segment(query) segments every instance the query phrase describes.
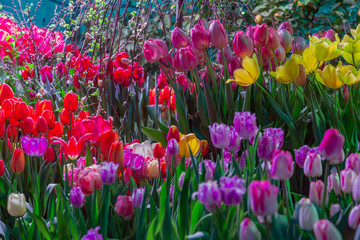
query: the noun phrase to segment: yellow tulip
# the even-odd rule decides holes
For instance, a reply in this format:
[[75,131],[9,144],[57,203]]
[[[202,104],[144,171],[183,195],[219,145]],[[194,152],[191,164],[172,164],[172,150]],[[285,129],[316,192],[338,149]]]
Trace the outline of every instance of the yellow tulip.
[[276,80],[277,81],[281,83],[288,84],[294,81],[295,81],[299,74],[299,65],[296,60],[297,59],[292,58],[287,61],[286,61],[284,65],[277,67],[276,72],[270,72],[270,75],[274,77]]
[[311,53],[319,62],[322,61],[328,61],[336,58],[340,56],[341,55],[341,51],[337,48],[337,42],[332,42],[328,39],[324,37],[320,39],[314,36],[310,38],[310,47]]
[[256,55],[254,54],[252,58],[248,57],[245,57],[242,63],[243,68],[237,69],[235,70],[233,74],[235,79],[230,79],[225,83],[228,83],[234,81],[239,85],[244,86],[248,86],[256,82],[260,75],[260,70],[257,59]]
[[329,64],[327,65],[326,65],[323,71],[319,69],[315,70],[316,75],[316,79],[322,84],[329,88],[336,89],[337,89],[343,86],[345,84],[339,80],[336,73],[336,68],[330,64]]
[[352,35],[355,40],[359,40],[360,38],[360,24],[358,24],[356,28],[357,29],[351,29],[350,31]]
[[359,35],[355,35],[355,37],[359,37],[355,40],[347,35],[345,35],[343,39],[339,45],[339,48],[341,48],[343,58],[350,64],[357,66],[360,64],[360,33]]
[[303,63],[304,68],[305,66],[306,72],[307,73],[313,72],[316,69],[323,63],[321,62],[319,62],[311,53],[310,48],[306,48],[303,53],[302,57]]
[[360,81],[360,78],[358,77],[358,73],[355,67],[351,65],[347,65],[345,66],[338,66],[336,69],[337,78],[342,82],[347,85],[352,85]]
[[[189,158],[190,156],[190,152],[191,151],[194,156],[199,152],[201,145],[201,143],[199,139],[192,133],[182,136],[179,142],[179,155],[182,157]],[[189,152],[189,147],[190,149],[190,151]]]

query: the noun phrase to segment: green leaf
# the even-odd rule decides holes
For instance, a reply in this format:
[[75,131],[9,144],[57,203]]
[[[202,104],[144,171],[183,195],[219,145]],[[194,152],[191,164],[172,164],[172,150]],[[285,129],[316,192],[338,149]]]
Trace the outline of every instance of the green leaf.
[[145,220],[145,215],[147,210],[146,208],[146,204],[148,192],[148,184],[146,184],[145,188],[144,195],[140,209],[140,213],[138,218],[137,225],[136,230],[137,228],[136,240],[141,240],[145,238],[146,230]]
[[35,214],[33,214],[33,215],[35,222],[43,237],[48,240],[51,240],[51,236],[49,231],[47,227],[46,228],[46,223],[44,219]]
[[164,146],[168,145],[167,144],[166,137],[165,137],[163,132],[162,131],[150,128],[149,128],[142,126],[141,128],[144,133],[144,134],[158,142],[159,142]]

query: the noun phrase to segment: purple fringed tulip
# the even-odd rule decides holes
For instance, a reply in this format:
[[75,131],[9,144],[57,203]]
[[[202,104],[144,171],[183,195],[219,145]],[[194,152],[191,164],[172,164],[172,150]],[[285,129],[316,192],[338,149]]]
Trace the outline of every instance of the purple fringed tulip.
[[349,169],[345,169],[341,171],[340,174],[341,190],[345,193],[352,193],[353,185],[357,177],[356,173],[353,170]]
[[139,178],[146,178],[148,173],[148,166],[144,157],[141,155],[131,152],[131,150],[124,150],[124,166],[126,166],[132,170],[134,170],[134,177]]
[[280,37],[281,42],[281,46],[284,48],[286,53],[290,52],[292,48],[292,46],[293,38],[291,34],[288,30],[282,29],[277,31]]
[[351,169],[357,174],[359,174],[360,172],[360,154],[356,153],[351,153],[346,160],[345,164],[345,168],[347,168]]
[[200,174],[204,174],[203,172],[203,168],[205,168],[205,181],[210,181],[214,179],[214,173],[216,165],[216,163],[210,160],[203,160],[200,165],[199,168],[199,172]]
[[224,28],[224,27],[219,20],[216,20],[212,21],[210,26],[209,28],[210,38],[210,42],[212,43],[215,48],[220,49],[224,48],[228,44],[228,40],[226,32]]
[[264,23],[260,25],[256,25],[253,34],[254,40],[254,44],[255,48],[263,47],[267,45],[269,38],[269,33],[268,26]]
[[256,118],[255,114],[251,114],[250,112],[236,112],[234,117],[234,121],[233,123],[235,128],[238,132],[241,138],[246,139],[253,137],[257,134],[258,130],[258,128],[256,122]]
[[294,169],[294,164],[292,158],[291,153],[287,151],[278,150],[274,155],[271,161],[271,165],[270,174],[273,179],[280,180],[285,180],[289,179],[293,175]]
[[[226,62],[227,64],[231,62],[233,58],[233,56],[231,48],[230,48],[228,44],[225,48],[223,48],[224,53]],[[217,61],[222,65],[224,65],[223,57],[220,48],[217,52]]]
[[337,196],[341,195],[340,179],[337,172],[334,172],[328,176],[328,181],[327,185],[328,193],[332,192],[331,191],[331,190],[335,190],[334,191]]
[[360,202],[360,175],[358,175],[355,180],[353,184],[352,193],[352,197],[354,201],[359,202]]
[[320,220],[314,224],[313,229],[316,240],[342,240],[342,236],[337,228],[327,219],[322,219]]
[[261,240],[261,234],[259,230],[258,230],[256,226],[250,218],[246,218],[241,222],[240,227],[240,239],[253,240]]
[[300,36],[296,36],[298,37],[295,37],[292,43],[292,47],[291,51],[293,54],[297,54],[302,55],[303,51],[306,49],[307,45],[307,44],[304,38]]
[[191,30],[191,40],[194,47],[195,48],[200,51],[202,51],[210,47],[210,37],[209,33],[205,27],[201,18],[198,22]]
[[74,187],[71,189],[70,196],[71,204],[76,208],[82,208],[84,206],[85,202],[85,196],[82,191],[80,187]]
[[260,181],[254,180],[249,184],[248,191],[248,195],[251,209],[256,215],[265,216],[276,214],[278,206],[277,200],[277,196],[279,189],[268,181]]
[[86,235],[82,237],[82,240],[103,240],[102,234],[98,233],[100,229],[99,225],[98,227],[97,227],[93,229],[89,229]]
[[322,174],[322,170],[321,157],[318,153],[314,152],[309,152],[306,157],[305,159],[304,166],[304,174],[309,177],[320,177]]
[[160,58],[166,58],[168,55],[168,48],[165,42],[159,39],[155,39],[154,41],[158,48],[160,53]]
[[166,152],[171,156],[173,157],[178,155],[179,151],[179,145],[177,141],[175,141],[177,140],[173,138],[169,140],[166,148]]
[[286,29],[284,30],[290,31],[288,32],[292,35],[290,36],[293,36],[293,29],[292,25],[288,22],[284,22],[282,23],[281,23],[277,30],[280,31],[282,29]]
[[349,214],[348,223],[349,227],[353,229],[354,230],[356,230],[360,223],[360,205],[356,205],[358,206],[353,207]]
[[208,182],[201,183],[199,184],[198,191],[193,194],[193,198],[197,196],[200,203],[202,203],[208,211],[216,210],[215,209],[216,207],[220,207],[221,201],[221,192],[219,187],[216,181],[206,181]]
[[230,178],[228,177],[221,177],[220,180],[220,186],[222,201],[227,205],[236,205],[240,203],[244,194],[245,194],[246,190],[244,186],[244,180],[239,178],[235,176]]
[[300,228],[304,230],[311,231],[313,228],[313,224],[319,220],[319,218],[318,213],[315,207],[311,202],[312,201],[305,201],[301,206],[299,212],[299,222]]
[[321,36],[327,38],[332,42],[335,42],[336,40],[336,35],[337,33],[332,29],[328,29],[330,30],[325,31],[323,35]]
[[183,30],[177,27],[172,31],[171,41],[173,45],[176,49],[180,49],[185,47],[189,45],[190,41],[188,37],[183,31]]
[[325,133],[325,134],[320,144],[318,149],[321,155],[327,160],[328,160],[331,165],[335,165],[340,163],[344,160],[344,156],[343,147],[345,139],[343,135],[336,129],[328,129]]
[[307,155],[310,150],[310,147],[306,145],[303,146],[298,149],[294,149],[295,157],[296,162],[300,168],[304,168],[304,163]]
[[144,188],[140,188],[138,189],[134,189],[132,194],[132,198],[133,206],[137,208],[140,208],[143,200],[144,196],[145,189]]
[[104,185],[110,185],[114,183],[116,179],[118,171],[119,164],[115,164],[114,162],[103,162],[101,167],[100,170],[100,175]]
[[265,47],[271,51],[272,51],[276,50],[280,45],[280,37],[278,33],[274,28],[271,27],[268,29],[269,33],[269,37],[268,41]]
[[188,70],[193,70],[197,68],[198,64],[198,55],[197,50],[190,46],[186,46],[188,47],[182,48],[179,51],[179,60],[181,65],[183,69]]
[[240,31],[236,33],[236,34],[233,41],[233,49],[236,55],[241,58],[245,58],[246,56],[251,57],[253,53],[254,47],[252,39],[242,31]]
[[37,138],[33,138],[29,136],[22,136],[21,139],[21,143],[25,154],[29,155],[30,156],[43,156],[47,148],[48,142],[48,140],[47,139],[43,137]]
[[266,128],[268,129],[264,129],[264,133],[263,134],[259,139],[258,148],[257,150],[259,158],[263,159],[264,160],[271,161],[272,158],[275,151],[281,148],[283,144],[284,138],[284,132],[282,129],[278,128]]
[[[325,193],[325,187],[324,183],[320,180],[318,180],[318,181],[310,183],[309,197],[311,201],[318,205],[320,207],[322,207],[322,204]],[[325,205],[327,205],[328,199],[328,194],[326,194],[325,203]]]
[[143,50],[143,54],[145,58],[149,63],[153,63],[157,61],[161,58],[161,53],[159,49],[157,44],[156,43],[153,39],[149,39],[144,43]]
[[229,139],[230,137],[230,143],[227,147],[228,150],[230,150],[230,152],[237,152],[239,151],[241,139],[239,134],[238,133],[235,129],[235,128],[231,126],[230,129]]
[[215,147],[221,149],[226,148],[229,146],[230,142],[230,137],[229,139],[230,131],[230,127],[222,123],[219,124],[215,122],[212,126],[209,126],[210,135],[211,139],[212,142]]

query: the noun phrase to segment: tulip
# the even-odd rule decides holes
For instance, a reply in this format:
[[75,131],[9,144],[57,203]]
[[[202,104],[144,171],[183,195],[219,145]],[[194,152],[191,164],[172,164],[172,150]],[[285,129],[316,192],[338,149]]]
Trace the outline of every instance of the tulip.
[[[205,174],[205,181],[210,181],[214,180],[214,172],[216,167],[216,163],[210,160],[203,160],[199,166],[199,174],[201,175]],[[205,173],[202,171],[205,170]]]
[[22,192],[21,194],[17,193],[11,193],[8,198],[7,205],[7,210],[10,216],[17,217],[21,217],[25,214],[27,210],[26,205],[26,201],[25,196]]
[[295,157],[296,162],[300,168],[302,168],[304,167],[304,163],[307,155],[310,150],[311,150],[309,146],[305,145],[303,146],[298,149],[294,149]]
[[290,179],[293,174],[294,170],[294,166],[291,154],[290,152],[286,151],[277,150],[274,155],[271,161],[271,167],[270,174],[273,179],[285,181],[284,180]]
[[111,147],[114,142],[118,141],[118,134],[114,131],[110,129],[101,134],[100,139],[100,148],[104,159],[106,160],[108,159],[108,155]]
[[219,20],[215,20],[210,24],[209,31],[210,37],[210,41],[213,45],[215,48],[220,49],[224,48],[228,43],[228,40],[226,32],[224,28],[224,27]]
[[143,50],[143,54],[147,62],[148,61],[149,63],[153,63],[157,61],[161,58],[161,54],[162,55],[158,46],[154,40],[153,39],[149,39],[144,43]]
[[271,27],[268,29],[269,33],[269,37],[267,45],[266,43],[266,48],[270,50],[270,51],[274,51],[276,49],[280,46],[280,37],[278,33],[274,28]]
[[33,133],[33,132],[35,129],[35,123],[33,119],[29,117],[28,117],[23,121],[22,125],[22,129],[23,133],[28,135],[29,134]]
[[70,139],[67,144],[65,141],[60,138],[56,137],[52,137],[52,140],[56,140],[51,143],[53,144],[60,144],[62,147],[65,154],[72,160],[73,160],[77,159],[80,154],[83,150],[84,145],[87,140],[93,136],[91,135],[93,134],[89,133],[84,135],[78,140],[80,141],[76,141],[76,139],[74,136],[70,138]]
[[234,152],[238,152],[240,147],[240,143],[241,139],[239,134],[235,129],[235,127],[231,126],[230,127],[229,138],[230,142],[228,146],[226,147],[229,151]]
[[52,68],[51,66],[45,66],[40,69],[40,73],[41,79],[44,84],[51,83],[52,83],[53,79]]
[[336,171],[335,173],[330,174],[328,177],[328,184],[327,188],[329,193],[332,191],[330,190],[334,190],[334,191],[337,196],[341,195],[341,191],[340,180],[338,175]]
[[341,206],[338,204],[331,204],[330,208],[329,217],[332,218],[339,213],[337,220],[335,223],[335,225],[338,225],[340,223],[342,216],[341,216],[343,211],[342,210]]
[[209,126],[209,128],[211,140],[214,146],[221,149],[226,148],[228,147],[230,143],[230,139],[229,136],[231,132],[229,127],[226,125],[222,123],[218,124],[219,123],[215,123],[211,126]]
[[78,108],[78,96],[74,93],[70,92],[65,95],[63,102],[64,107],[67,111],[72,112],[76,111]]
[[173,138],[168,141],[168,144],[166,148],[166,154],[167,152],[170,156],[174,157],[178,155],[179,151],[179,146],[178,142],[174,139]]
[[5,173],[5,167],[4,162],[1,158],[0,161],[0,177],[2,177]]
[[156,143],[154,149],[153,155],[154,157],[159,159],[163,157],[165,153],[164,150],[164,149],[161,143]]
[[220,179],[220,183],[221,197],[223,202],[227,205],[238,205],[241,201],[242,200],[242,196],[245,194],[246,190],[244,186],[244,180],[239,178],[235,176],[231,178],[227,177],[221,177]]
[[46,110],[42,113],[42,117],[44,117],[47,123],[49,129],[53,129],[55,125],[55,116],[53,112],[54,111]]
[[263,137],[262,135],[259,139],[259,140],[257,152],[259,156],[260,159],[271,161],[272,157],[276,150],[281,148],[283,144],[284,135],[284,131],[282,129],[278,128],[266,128],[268,129],[264,129]]
[[10,99],[14,97],[14,95],[13,91],[10,86],[5,83],[1,83],[3,84],[0,84],[0,105],[1,107],[3,103],[6,99]]
[[209,145],[207,140],[201,140],[201,155],[202,157],[206,156],[209,152]]
[[305,86],[307,82],[306,75],[306,71],[303,65],[301,63],[299,66],[299,76],[296,78],[295,83],[300,86]]
[[103,162],[102,166],[100,169],[100,174],[102,182],[106,185],[110,185],[114,183],[116,179],[118,171],[119,164],[116,164],[112,162]]
[[276,214],[278,205],[277,204],[277,196],[279,189],[268,181],[260,181],[254,180],[249,184],[248,191],[248,195],[251,209],[256,215],[265,216]]
[[59,122],[55,122],[54,128],[51,130],[50,131],[50,136],[53,137],[61,137],[63,134],[63,125]]
[[17,174],[22,172],[24,170],[25,164],[25,157],[24,152],[23,150],[18,148],[14,150],[10,164],[10,168],[13,172]]
[[47,148],[44,154],[44,161],[47,162],[54,162],[55,160],[55,153],[53,148],[51,147],[47,147]]
[[343,66],[339,64],[336,69],[336,73],[338,80],[347,85],[352,85],[357,83],[360,81],[360,77],[356,77],[358,76],[358,72],[354,66],[350,65]]
[[238,69],[233,72],[234,78],[235,79],[230,79],[225,82],[227,83],[235,81],[238,85],[244,86],[248,86],[254,83],[259,78],[260,74],[260,70],[257,59],[256,55],[254,54],[252,58],[248,57],[245,57],[242,63],[243,68]]
[[283,29],[288,30],[292,37],[293,35],[293,29],[292,25],[288,22],[285,22],[281,23],[277,30],[279,31]]
[[332,29],[328,29],[330,30],[325,31],[323,35],[321,36],[324,37],[328,38],[331,42],[335,42],[336,40],[336,35],[337,33]]
[[341,171],[340,174],[341,190],[345,193],[351,193],[353,188],[353,185],[356,179],[357,179],[357,175],[356,174],[353,170],[349,169],[345,169]]
[[255,114],[251,114],[251,112],[236,112],[234,118],[234,126],[235,128],[238,132],[240,137],[244,139],[248,139],[255,136],[257,134],[258,128],[256,122],[256,118]]
[[246,218],[241,222],[240,227],[240,239],[245,240],[261,240],[261,234],[259,230],[258,230],[256,226],[250,218]]
[[330,64],[327,64],[323,70],[318,69],[316,71],[315,69],[316,76],[316,80],[318,81],[325,86],[329,88],[336,89],[337,89],[343,86],[345,84],[339,80],[336,73],[336,68]]
[[142,204],[144,196],[145,190],[144,188],[140,188],[138,189],[134,189],[132,194],[132,198],[133,206],[137,208],[140,208]]
[[98,233],[100,229],[100,227],[99,226],[94,229],[93,228],[89,229],[89,230],[86,235],[83,236],[81,240],[103,240],[102,234]]
[[297,54],[302,55],[302,54],[306,48],[307,46],[307,44],[304,38],[300,36],[296,36],[298,37],[295,37],[292,43],[292,47],[291,51],[293,54]]
[[345,139],[343,135],[336,129],[328,129],[325,133],[321,143],[320,142],[319,149],[318,149],[321,155],[328,160],[331,165],[335,165],[340,163],[344,160],[344,156],[343,147]]
[[118,215],[122,217],[126,220],[129,220],[133,218],[134,212],[133,204],[131,196],[123,196],[119,195],[117,198],[117,200],[115,206],[115,210],[118,214]]
[[180,49],[185,47],[189,45],[190,41],[188,37],[186,35],[180,28],[176,27],[172,32],[171,41],[173,45],[176,49]]
[[184,181],[185,176],[185,172],[182,172],[180,175],[179,179],[178,180],[178,184],[180,189],[182,189]]
[[96,187],[98,190],[102,188],[103,183],[101,177],[97,168],[95,167],[87,167],[79,173],[78,182],[79,185],[81,189],[85,196],[92,195]]
[[109,162],[113,162],[117,164],[118,164],[120,169],[123,167],[124,163],[124,154],[123,143],[120,141],[116,141],[114,142],[113,142],[110,148],[108,156],[108,160]]
[[74,123],[74,118],[72,113],[68,111],[64,108],[63,108],[60,113],[60,119],[62,124],[68,126],[66,125],[70,125],[70,123]]
[[174,53],[173,59],[172,63],[173,61],[173,65],[178,72],[184,72],[188,70],[186,69],[184,69],[180,61],[180,58],[179,51],[178,51]]
[[[231,48],[230,48],[228,44],[226,47],[222,49],[224,53],[225,59],[227,64],[231,62],[233,58],[233,56]],[[217,52],[217,61],[222,65],[226,64],[225,63],[223,59],[222,53],[220,49]]]
[[317,70],[319,64],[319,66],[324,62],[319,62],[312,54],[310,48],[307,48],[303,51],[302,56],[302,63],[306,70],[306,73],[309,73],[314,71]]
[[22,121],[26,119],[29,115],[30,113],[28,107],[25,102],[21,102],[17,104],[15,104],[14,113],[15,113],[15,117],[18,121]]
[[260,25],[256,25],[253,33],[254,39],[254,46],[257,48],[262,47],[267,45],[269,38],[269,33],[268,26],[264,23]]
[[355,180],[353,184],[352,193],[352,197],[354,201],[359,202],[360,200],[360,175],[358,175]]
[[220,207],[221,201],[221,192],[219,187],[216,181],[206,181],[208,182],[201,183],[199,184],[198,191],[193,194],[193,199],[196,195],[198,198],[199,202],[203,204],[208,211],[216,210],[216,207]]
[[281,41],[281,45],[285,50],[286,53],[290,52],[292,48],[292,44],[293,40],[291,33],[288,30],[282,29],[277,31],[279,32],[278,33]]
[[22,136],[21,138],[21,142],[23,149],[25,153],[26,154],[30,156],[36,156],[38,157],[44,155],[45,152],[47,148],[48,142],[48,140],[47,139],[43,137],[37,138],[32,138],[28,136]]
[[194,47],[195,48],[200,51],[202,51],[210,47],[210,37],[209,33],[206,28],[205,28],[202,20],[200,18],[198,22],[191,30],[191,40]]
[[56,72],[57,74],[60,79],[67,74],[67,70],[65,64],[62,62],[60,62],[56,64]]
[[310,177],[320,177],[322,174],[322,170],[321,157],[318,153],[314,152],[309,152],[306,157],[305,159],[304,166],[304,175]]
[[168,48],[165,42],[159,39],[155,39],[154,41],[159,50],[160,56],[160,58],[166,58],[168,55]]
[[40,116],[37,120],[36,125],[36,132],[41,133],[46,133],[48,130],[48,125],[44,117]]
[[169,129],[167,136],[167,141],[168,141],[173,138],[178,142],[180,141],[180,137],[179,128],[178,130],[177,126],[172,125]]
[[145,162],[146,162],[144,157],[141,155],[134,153],[129,150],[124,150],[124,165],[133,170],[139,170],[143,167]]
[[301,205],[299,212],[299,222],[300,228],[304,230],[311,231],[315,222],[319,221],[319,218],[318,213],[315,207],[311,202],[308,202]]
[[356,205],[358,206],[353,207],[349,214],[348,223],[349,227],[353,229],[355,231],[360,223],[360,205]]
[[199,151],[201,147],[201,143],[199,139],[197,138],[195,134],[192,133],[190,134],[182,136],[179,142],[179,154],[181,157],[190,158],[190,151],[194,157]]
[[285,64],[276,68],[276,72],[270,71],[270,75],[274,77],[276,80],[278,82],[286,84],[290,83],[296,80],[299,75],[299,66],[297,62],[294,58],[292,58],[285,62]]
[[254,49],[253,42],[250,37],[245,34],[244,32],[240,31],[236,33],[236,34],[233,41],[233,48],[236,55],[242,59],[246,57],[251,57],[253,53],[253,47]]
[[313,229],[316,240],[342,240],[342,236],[338,229],[328,220],[326,219],[322,219],[320,220],[314,224]]
[[316,37],[311,37],[310,39],[310,43],[309,47],[312,54],[316,59],[316,60],[320,62],[323,61],[329,61],[334,59],[340,56],[341,52],[337,50],[337,42],[333,42],[329,43],[327,39],[325,38],[320,39]]
[[155,159],[151,161],[148,165],[148,174],[149,178],[159,178],[160,174],[159,169],[159,161]]
[[281,45],[275,50],[275,55],[278,63],[282,63],[285,59],[286,55],[285,50]]
[[197,68],[199,60],[198,59],[198,54],[194,48],[190,46],[186,46],[188,47],[182,48],[179,51],[179,60],[181,65],[184,70],[193,70]]
[[82,208],[85,204],[85,196],[81,190],[81,188],[79,187],[74,187],[71,189],[70,196],[71,204],[76,208]]
[[[318,180],[318,181],[310,183],[310,187],[309,196],[310,200],[316,204],[320,207],[322,207],[322,203],[325,195],[325,188],[324,183],[320,180]],[[327,205],[328,199],[328,194],[326,194],[325,201],[325,205]]]

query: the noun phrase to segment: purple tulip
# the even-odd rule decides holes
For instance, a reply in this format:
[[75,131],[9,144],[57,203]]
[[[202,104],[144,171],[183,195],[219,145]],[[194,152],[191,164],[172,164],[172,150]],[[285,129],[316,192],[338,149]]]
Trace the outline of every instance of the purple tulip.
[[282,129],[278,128],[266,128],[268,129],[264,129],[264,133],[263,134],[259,139],[258,148],[257,150],[259,158],[266,160],[271,161],[272,158],[275,151],[281,148],[283,144],[284,138],[284,132]]
[[74,187],[71,189],[70,196],[71,204],[76,208],[82,208],[84,206],[85,202],[85,196],[82,191],[80,187]]
[[271,167],[270,174],[273,179],[280,180],[286,180],[290,178],[293,174],[294,170],[294,164],[292,158],[291,153],[287,151],[277,150],[274,155],[271,161]]
[[216,209],[216,207],[220,207],[221,201],[221,192],[219,187],[216,181],[206,181],[208,182],[200,183],[198,188],[198,192],[196,192],[191,196],[194,198],[197,196],[200,203],[202,203],[208,211],[211,211]]
[[[320,207],[322,207],[322,203],[324,198],[325,192],[325,187],[324,183],[320,180],[318,180],[318,181],[310,183],[309,197],[311,201],[318,205]],[[326,192],[325,201],[325,205],[327,205],[328,201],[328,195]]]
[[281,23],[277,30],[279,31],[283,29],[287,30],[291,35],[292,37],[293,35],[293,29],[292,25],[288,22],[285,22]]
[[182,189],[184,181],[185,173],[186,172],[182,172],[179,178],[178,183],[180,189]]
[[190,41],[188,37],[183,31],[183,30],[177,27],[172,31],[172,34],[171,41],[173,45],[176,49],[180,49],[185,47],[189,45]]
[[246,218],[241,222],[240,229],[240,239],[249,240],[261,240],[261,234],[254,223],[250,218]]
[[345,168],[347,168],[351,169],[357,174],[359,174],[360,172],[360,154],[356,153],[351,153],[346,160],[345,164]]
[[352,193],[353,185],[357,177],[356,173],[353,170],[349,169],[345,169],[340,172],[340,176],[341,188],[344,193]]
[[[224,53],[226,62],[227,64],[231,62],[233,58],[233,56],[231,48],[230,48],[228,44],[225,48],[223,48]],[[217,61],[222,65],[224,65],[223,57],[220,48],[217,52]]]
[[248,191],[248,195],[250,203],[250,207],[252,211],[253,211],[255,215],[266,216],[275,214],[277,211],[278,205],[277,201],[277,197],[279,189],[268,181],[260,181],[254,180],[249,184]]
[[193,70],[197,68],[199,60],[198,59],[198,54],[196,48],[195,50],[192,46],[188,46],[184,48],[181,48],[179,51],[179,58],[180,64],[184,70]]
[[145,43],[143,47],[143,54],[145,58],[149,63],[153,63],[157,61],[161,58],[161,53],[159,48],[158,47],[157,43],[152,39],[148,39]]
[[256,118],[255,114],[251,114],[250,112],[236,112],[234,117],[234,121],[233,123],[235,128],[238,132],[241,138],[246,139],[248,139],[256,135],[258,131],[258,128],[256,122]]
[[304,174],[309,177],[320,177],[322,174],[322,168],[321,157],[318,153],[314,152],[308,152],[308,153],[305,159],[304,166]]
[[230,128],[230,132],[229,136],[230,140],[230,144],[227,147],[227,149],[231,152],[237,152],[239,151],[241,139],[239,134],[238,133],[235,129],[235,128],[231,126]]
[[328,193],[330,193],[332,189],[333,190],[337,196],[341,195],[341,191],[340,180],[339,176],[337,172],[334,172],[328,176],[328,181],[327,185]]
[[102,235],[98,233],[100,229],[100,227],[99,226],[94,229],[89,229],[89,230],[86,235],[82,237],[82,240],[103,240],[103,239]]
[[210,37],[209,33],[205,27],[201,18],[198,22],[191,30],[191,37],[192,43],[194,47],[195,48],[200,51],[202,51],[210,47]]
[[322,219],[320,220],[314,224],[313,229],[316,240],[341,240],[342,238],[342,236],[338,229],[327,219]]
[[177,140],[173,138],[169,140],[166,148],[166,152],[173,157],[178,155],[179,151],[179,145],[177,141],[175,141]]
[[21,139],[21,143],[25,154],[29,155],[30,156],[40,156],[44,155],[48,145],[48,141],[47,139],[43,137],[37,138],[33,138],[29,136],[22,136]]
[[300,168],[302,168],[304,167],[304,163],[307,155],[311,148],[309,146],[305,145],[303,146],[298,149],[294,149],[295,157],[296,162]]
[[224,28],[224,27],[219,20],[213,20],[211,24],[209,29],[210,37],[210,41],[213,45],[215,48],[220,49],[224,48],[228,44],[228,40],[226,32]]
[[209,128],[211,140],[213,144],[216,148],[222,149],[228,147],[230,143],[230,137],[229,139],[230,131],[230,127],[222,123],[219,124],[215,122],[212,126],[209,126]]
[[336,129],[328,129],[325,133],[325,134],[319,146],[319,151],[322,156],[328,160],[331,165],[335,165],[340,163],[344,160],[344,156],[343,147],[345,139],[343,135]]
[[131,150],[124,150],[124,166],[126,166],[132,170],[134,170],[134,177],[139,178],[146,178],[148,174],[148,166],[144,157],[141,155],[131,152]]
[[240,31],[236,33],[236,34],[233,41],[233,49],[236,55],[241,58],[245,58],[246,56],[250,57],[253,53],[254,47],[252,39],[242,31]]
[[100,175],[104,185],[110,185],[114,183],[117,177],[119,164],[115,164],[114,162],[103,162],[101,167],[100,170]]
[[254,44],[255,48],[259,48],[267,45],[269,38],[269,32],[267,24],[264,23],[260,25],[256,25],[253,33],[254,39]]
[[138,189],[134,189],[132,194],[132,198],[133,206],[137,208],[140,208],[143,200],[144,196],[145,189],[144,188],[140,188]]
[[[214,180],[214,173],[216,165],[216,163],[210,160],[203,160],[200,164],[199,169],[199,173],[201,174],[205,174],[205,181],[209,181]],[[205,168],[205,173],[203,173],[203,168]]]
[[220,186],[222,201],[227,205],[236,205],[240,203],[244,194],[245,194],[246,190],[244,186],[244,180],[239,178],[235,176],[231,178],[227,177],[221,177],[220,180]]
[[307,45],[307,44],[304,38],[300,36],[296,36],[298,37],[295,37],[293,41],[292,46],[291,52],[294,54],[297,54],[302,55],[303,51],[306,49]]

